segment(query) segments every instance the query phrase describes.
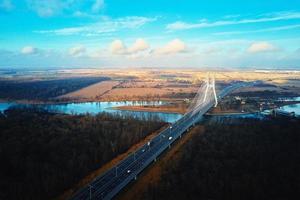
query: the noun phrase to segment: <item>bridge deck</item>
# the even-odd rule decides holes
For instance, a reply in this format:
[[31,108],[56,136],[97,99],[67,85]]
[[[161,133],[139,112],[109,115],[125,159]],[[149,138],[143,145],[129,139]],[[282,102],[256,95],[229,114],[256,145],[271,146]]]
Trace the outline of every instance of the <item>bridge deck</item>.
[[[87,186],[78,191],[71,199],[74,200],[97,199],[111,199],[120,191],[132,180],[164,151],[169,148],[174,141],[181,137],[182,134],[201,119],[203,115],[213,106],[215,102],[211,100],[194,108],[193,110],[187,113],[179,120],[162,131],[150,141],[145,144],[113,167],[95,179]],[[257,82],[252,82],[250,83],[236,83],[235,85],[229,86],[222,90],[218,96],[219,100],[234,90],[238,89],[238,88],[251,86]]]

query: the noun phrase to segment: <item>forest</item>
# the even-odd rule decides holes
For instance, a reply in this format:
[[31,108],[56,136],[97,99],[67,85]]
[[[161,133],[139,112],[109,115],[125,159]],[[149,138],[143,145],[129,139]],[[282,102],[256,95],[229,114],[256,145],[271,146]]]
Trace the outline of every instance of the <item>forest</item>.
[[205,131],[201,134],[195,134],[184,147],[180,153],[179,159],[168,160],[164,166],[160,182],[156,184],[150,184],[144,194],[142,199],[149,200],[168,199],[173,200],[192,199],[215,200],[223,199],[234,200],[257,200],[261,199],[265,200],[300,199],[300,122],[295,120],[274,119],[274,120],[261,121],[253,120],[247,123],[233,124],[229,125],[221,124],[213,124],[205,125]]
[[71,187],[88,174],[113,158],[129,149],[133,144],[137,143],[151,133],[160,128],[165,124],[156,118],[145,120],[140,120],[127,116],[112,115],[104,113],[95,116],[89,115],[74,115],[54,114],[38,108],[12,108],[0,114],[0,199],[37,200],[42,200],[52,199]]
[[70,78],[51,80],[22,81],[0,80],[0,98],[10,100],[20,100],[24,99],[29,100],[46,100],[49,98],[53,98],[77,90],[102,81],[109,80],[109,78],[105,77],[79,77],[75,78]]

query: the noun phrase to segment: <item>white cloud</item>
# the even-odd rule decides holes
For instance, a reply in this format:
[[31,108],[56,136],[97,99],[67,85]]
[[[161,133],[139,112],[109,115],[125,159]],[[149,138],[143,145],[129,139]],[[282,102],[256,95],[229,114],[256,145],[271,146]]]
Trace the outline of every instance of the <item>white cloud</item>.
[[199,28],[214,27],[219,26],[232,25],[243,24],[256,23],[267,22],[285,20],[296,19],[300,19],[300,12],[277,12],[279,13],[275,13],[263,15],[258,18],[249,19],[231,20],[219,20],[221,21],[208,22],[208,20],[204,19],[200,20],[199,22],[193,23],[189,23],[181,21],[177,21],[173,23],[167,25],[166,28],[168,30],[183,30]]
[[226,35],[243,34],[256,33],[269,32],[278,31],[294,29],[300,28],[300,24],[296,24],[298,25],[291,25],[275,27],[269,28],[261,29],[246,31],[234,31],[222,32],[214,33],[214,35]]
[[247,50],[248,52],[252,53],[269,52],[280,50],[277,47],[270,43],[266,42],[254,42],[256,43],[252,43]]
[[98,12],[103,8],[104,4],[104,0],[95,0],[94,4],[92,6],[92,11],[94,12]]
[[65,35],[78,35],[78,34],[86,36],[91,34],[96,35],[100,35],[104,33],[109,33],[114,32],[125,29],[133,29],[138,28],[144,25],[145,24],[156,20],[156,18],[151,18],[136,16],[128,16],[128,17],[113,19],[108,18],[104,18],[99,22],[83,26],[69,27],[60,29],[50,30],[42,30],[36,31],[34,32],[44,34]]
[[44,17],[49,17],[59,13],[66,7],[67,7],[67,2],[64,2],[60,0],[42,0],[44,1],[38,0],[27,0],[27,4],[29,8],[38,14],[39,16]]
[[113,54],[125,54],[129,55],[129,54],[133,55],[146,50],[149,49],[150,45],[143,39],[138,37],[131,47],[127,48],[125,44],[120,40],[114,40],[110,45],[110,52]]
[[186,44],[182,41],[178,39],[175,39],[171,41],[164,46],[160,48],[158,48],[155,52],[159,54],[169,54],[180,53],[187,52],[187,48]]
[[87,0],[89,1],[83,0],[27,0],[27,4],[28,8],[37,13],[39,16],[44,17],[49,17],[54,16],[60,14],[65,14],[73,16],[79,16],[78,14],[83,17],[86,16],[90,16],[90,14],[99,12],[103,7],[104,5],[104,0]]
[[22,54],[31,55],[29,54],[34,54],[38,53],[38,49],[32,46],[26,46],[22,48],[21,51]]
[[140,38],[135,41],[135,42],[128,50],[129,53],[135,53],[141,51],[147,50],[150,46],[149,45],[144,39]]
[[11,0],[1,0],[0,3],[0,10],[9,11],[13,9],[14,7],[14,5],[13,5]]
[[76,57],[83,55],[86,51],[86,48],[84,46],[80,45],[79,46],[75,46],[69,49],[69,55]]
[[125,54],[126,52],[126,48],[122,41],[120,40],[114,40],[110,45],[110,52],[113,54]]

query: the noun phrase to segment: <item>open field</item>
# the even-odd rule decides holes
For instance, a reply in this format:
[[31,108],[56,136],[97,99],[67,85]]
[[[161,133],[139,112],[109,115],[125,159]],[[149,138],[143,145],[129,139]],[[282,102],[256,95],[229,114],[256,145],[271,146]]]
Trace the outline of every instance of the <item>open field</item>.
[[98,98],[105,94],[107,92],[111,90],[112,90],[112,88],[119,84],[119,81],[103,81],[81,89],[67,94],[63,95],[57,98],[75,99],[79,99],[84,100],[82,99],[87,99],[89,100]]
[[[64,93],[55,97],[56,101],[111,101],[134,100],[165,100],[170,101],[188,99],[192,98],[196,93],[198,88],[207,75],[207,71],[195,70],[168,69],[163,70],[147,69],[129,69],[109,70],[105,69],[101,70],[95,69],[75,69],[73,70],[54,70],[47,73],[37,72],[27,72],[11,74],[0,74],[0,80],[11,81],[18,81],[18,83],[27,82],[32,82],[44,80],[57,80],[82,77],[108,77],[111,79],[103,82],[94,83],[85,87],[74,90],[68,93]],[[240,93],[249,92],[253,93],[258,92],[271,91],[275,93],[284,95],[288,93],[291,95],[300,96],[300,72],[296,71],[293,72],[289,71],[213,71],[217,85],[217,89],[221,88],[233,81],[244,81],[261,80],[265,83],[253,88],[245,88],[235,92]]]
[[7,100],[13,100],[11,101],[20,100],[45,101],[49,101],[54,99],[55,97],[60,96],[67,93],[72,92],[77,90],[99,82],[109,80],[109,78],[103,77],[78,77],[70,78],[68,77],[63,79],[43,80],[22,80],[24,81],[16,80],[0,80],[0,99]]

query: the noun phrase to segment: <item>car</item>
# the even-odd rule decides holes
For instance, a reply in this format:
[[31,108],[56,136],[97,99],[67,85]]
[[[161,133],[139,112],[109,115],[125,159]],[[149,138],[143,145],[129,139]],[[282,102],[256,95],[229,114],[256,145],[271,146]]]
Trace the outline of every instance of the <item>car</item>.
[[130,172],[131,174],[131,170],[127,170],[128,175]]
[[169,140],[172,140],[172,137],[170,135]]

